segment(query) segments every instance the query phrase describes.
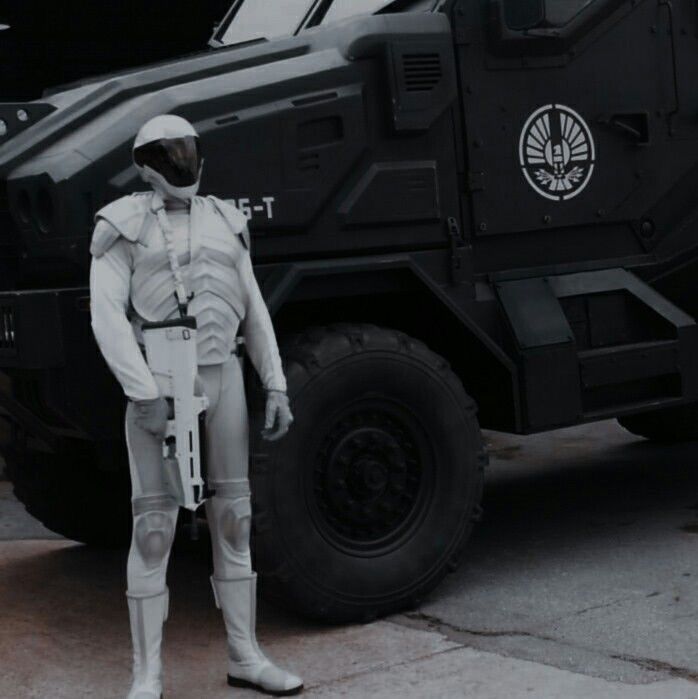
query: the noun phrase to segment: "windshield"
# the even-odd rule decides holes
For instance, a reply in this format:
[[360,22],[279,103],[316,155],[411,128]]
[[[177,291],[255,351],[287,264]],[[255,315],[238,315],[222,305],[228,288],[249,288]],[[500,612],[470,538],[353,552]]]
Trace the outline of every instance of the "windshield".
[[256,0],[243,0],[234,4],[214,37],[220,44],[229,45],[259,39],[270,39],[286,35],[293,35],[316,3],[316,0],[275,0],[275,11],[270,11],[267,3]]
[[372,14],[384,10],[391,11],[390,5],[413,5],[423,11],[430,9],[435,4],[433,0],[414,0],[413,4],[394,0],[274,0],[274,10],[270,12],[267,0],[236,0],[216,31],[210,43],[213,46],[224,46],[262,39],[270,39],[297,34],[301,29],[334,22],[362,14]]
[[391,4],[392,0],[336,0],[330,7],[322,20],[322,24],[326,24],[362,14],[371,14],[378,11]]

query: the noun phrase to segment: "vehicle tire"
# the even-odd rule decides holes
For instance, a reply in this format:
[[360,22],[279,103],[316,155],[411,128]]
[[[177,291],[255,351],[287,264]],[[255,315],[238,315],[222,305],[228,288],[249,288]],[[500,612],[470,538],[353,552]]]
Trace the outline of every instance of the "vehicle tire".
[[617,419],[620,425],[633,434],[658,442],[677,442],[698,440],[698,404],[690,404],[673,408],[667,408],[649,412],[626,416]]
[[119,547],[128,543],[130,536],[131,519],[130,510],[130,487],[127,471],[103,472],[96,467],[93,452],[84,445],[65,440],[57,454],[26,450],[10,450],[4,453],[8,478],[12,482],[15,495],[29,513],[53,532],[82,543],[109,548]]
[[364,324],[345,324],[313,329],[281,345],[295,421],[288,435],[275,444],[259,440],[259,425],[253,425],[254,552],[264,596],[311,618],[327,622],[364,621],[417,604],[458,563],[474,522],[479,518],[486,458],[474,403],[444,359],[401,332]]

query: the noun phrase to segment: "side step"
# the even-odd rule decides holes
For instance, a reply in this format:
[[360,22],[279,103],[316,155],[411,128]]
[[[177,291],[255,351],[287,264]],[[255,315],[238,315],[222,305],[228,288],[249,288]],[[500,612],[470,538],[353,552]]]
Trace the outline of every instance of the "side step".
[[605,404],[609,403],[613,406],[611,412],[613,416],[629,412],[638,407],[655,406],[658,399],[663,402],[680,400],[682,395],[680,349],[678,340],[646,342],[578,352],[585,418],[600,418],[609,414]]
[[534,431],[698,400],[698,327],[695,320],[624,268],[497,282],[495,286],[511,331],[511,351],[518,359],[522,398],[522,432]]

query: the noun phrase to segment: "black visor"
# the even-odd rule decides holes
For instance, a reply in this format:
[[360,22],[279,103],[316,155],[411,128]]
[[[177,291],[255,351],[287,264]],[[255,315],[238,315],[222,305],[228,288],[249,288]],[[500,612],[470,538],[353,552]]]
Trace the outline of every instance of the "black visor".
[[141,167],[147,166],[162,175],[169,184],[175,187],[187,187],[195,184],[198,180],[201,161],[199,139],[195,136],[188,136],[180,138],[162,139],[148,143],[134,150],[134,161]]

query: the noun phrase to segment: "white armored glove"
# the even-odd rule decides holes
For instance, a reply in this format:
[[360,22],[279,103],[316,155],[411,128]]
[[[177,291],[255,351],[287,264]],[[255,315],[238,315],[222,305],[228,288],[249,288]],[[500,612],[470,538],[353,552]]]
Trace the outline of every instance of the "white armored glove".
[[262,432],[263,438],[268,441],[276,441],[285,435],[288,431],[293,421],[293,416],[290,409],[289,400],[287,395],[284,391],[276,390],[269,390],[267,393],[265,416],[265,426]]
[[167,401],[164,397],[160,396],[151,400],[139,400],[134,402],[136,410],[135,423],[142,429],[156,437],[164,437],[167,428],[167,424],[169,413],[169,407]]

